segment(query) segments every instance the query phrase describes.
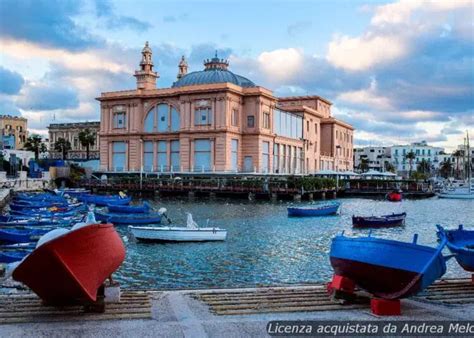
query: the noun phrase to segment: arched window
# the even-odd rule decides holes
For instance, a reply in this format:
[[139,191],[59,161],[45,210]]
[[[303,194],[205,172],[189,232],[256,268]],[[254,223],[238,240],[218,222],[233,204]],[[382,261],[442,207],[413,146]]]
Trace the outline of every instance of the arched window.
[[172,106],[167,104],[159,104],[153,107],[148,113],[145,119],[144,124],[144,132],[174,132],[179,131],[180,127],[180,115],[178,111]]

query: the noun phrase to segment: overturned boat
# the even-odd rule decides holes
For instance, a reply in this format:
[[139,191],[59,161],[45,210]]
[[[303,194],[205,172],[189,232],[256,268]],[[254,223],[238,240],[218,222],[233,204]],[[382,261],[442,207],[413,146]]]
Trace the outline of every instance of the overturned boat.
[[465,270],[470,272],[474,272],[474,230],[464,230],[463,225],[459,225],[458,229],[450,230],[446,230],[439,225],[437,225],[438,231],[437,233],[438,237],[441,241],[446,240],[447,242],[447,246],[450,251],[454,256],[460,266]]

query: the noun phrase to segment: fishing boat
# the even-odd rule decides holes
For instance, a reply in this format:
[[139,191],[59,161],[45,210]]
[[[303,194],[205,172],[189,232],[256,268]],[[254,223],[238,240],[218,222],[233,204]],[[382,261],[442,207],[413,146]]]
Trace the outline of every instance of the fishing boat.
[[124,194],[110,196],[108,195],[81,194],[77,196],[77,199],[83,202],[90,204],[94,204],[97,206],[120,205],[128,205],[131,201],[131,197],[127,196]]
[[214,241],[224,241],[227,236],[227,230],[214,227],[200,227],[193,221],[191,213],[187,215],[187,227],[151,227],[129,226],[128,228],[134,238],[140,241],[167,242],[191,242]]
[[52,305],[77,304],[97,301],[97,290],[111,274],[119,268],[125,257],[125,248],[119,235],[115,230],[112,224],[89,224],[70,231],[56,237],[41,239],[36,249],[23,260],[15,269],[12,275],[15,280],[23,283],[31,289],[46,303]]
[[28,255],[31,251],[28,251],[22,250],[20,251],[0,251],[0,263],[12,263],[18,261],[20,261]]
[[146,202],[145,202],[141,205],[115,205],[111,204],[107,205],[108,211],[112,213],[149,213],[150,209],[150,205]]
[[442,240],[438,247],[434,248],[417,244],[418,235],[415,234],[412,243],[376,238],[371,236],[354,238],[347,237],[342,234],[333,238],[330,253],[330,262],[336,274],[350,279],[358,286],[379,298],[390,299],[398,299],[412,296],[425,289],[446,272],[446,260],[442,254],[442,250],[446,244],[446,240]]
[[0,228],[0,241],[12,243],[22,243],[29,242],[36,239],[50,230],[36,229],[10,229]]
[[39,217],[59,218],[76,216],[77,214],[85,211],[86,209],[82,207],[77,208],[69,210],[71,211],[49,210],[10,210],[10,215],[14,215],[30,217],[30,218]]
[[95,211],[95,216],[98,221],[103,221],[112,223],[115,225],[146,224],[158,224],[161,222],[162,214],[160,213],[135,214],[113,213],[107,213],[99,211]]
[[53,210],[60,211],[69,211],[80,207],[84,204],[82,203],[78,203],[62,204],[56,203],[46,204],[42,204],[26,205],[13,202],[9,204],[9,208],[12,210],[20,210],[43,211],[49,211]]
[[378,216],[371,216],[367,217],[361,216],[352,216],[353,227],[360,228],[366,228],[375,227],[373,228],[382,227],[391,227],[400,226],[405,224],[406,213],[401,213],[397,214],[393,213],[393,214]]
[[402,201],[402,192],[400,190],[396,190],[387,194],[386,197],[387,200],[393,202],[398,202]]
[[336,214],[341,204],[342,203],[336,202],[325,204],[318,204],[299,207],[287,207],[288,216],[299,217],[323,216]]
[[441,241],[446,240],[447,242],[447,246],[450,251],[454,256],[460,266],[465,270],[470,272],[474,272],[474,230],[464,230],[463,225],[459,225],[458,229],[452,230],[446,230],[439,225],[437,225],[438,231],[437,233],[438,237]]
[[56,220],[46,219],[42,219],[38,220],[34,219],[12,219],[9,221],[0,221],[0,227],[38,227],[47,226],[54,227],[67,226],[72,224],[72,220],[62,220],[54,219]]

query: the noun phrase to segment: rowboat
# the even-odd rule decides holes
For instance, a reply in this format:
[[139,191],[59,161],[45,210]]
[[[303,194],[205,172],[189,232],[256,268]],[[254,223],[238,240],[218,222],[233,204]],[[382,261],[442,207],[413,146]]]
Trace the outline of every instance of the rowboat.
[[287,207],[288,216],[301,217],[321,216],[332,215],[336,214],[341,204],[342,203],[336,202],[326,204],[319,204],[300,207]]
[[374,216],[365,217],[361,216],[352,216],[352,222],[354,227],[358,228],[381,227],[391,227],[400,226],[405,224],[406,213],[393,214],[394,213],[390,215]]
[[392,191],[386,195],[386,199],[389,201],[394,202],[398,202],[402,201],[402,192],[400,191]]
[[446,230],[439,225],[437,225],[438,231],[437,233],[438,237],[441,241],[446,240],[447,242],[447,246],[450,251],[454,256],[458,263],[463,269],[467,271],[474,272],[474,230],[464,230],[463,225],[459,225],[458,229],[452,230]]
[[0,263],[12,263],[18,261],[20,261],[28,255],[31,251],[27,251],[24,250],[20,251],[1,251],[0,254]]
[[134,238],[140,241],[169,242],[191,242],[214,241],[225,241],[227,234],[227,230],[214,227],[206,227],[200,228],[193,220],[191,214],[188,214],[187,227],[151,227],[129,226],[128,228]]
[[98,221],[104,221],[112,223],[116,225],[145,224],[158,224],[161,222],[162,214],[160,213],[135,214],[113,213],[107,213],[99,211],[95,211],[95,216]]
[[38,229],[31,230],[29,229],[10,229],[0,228],[0,241],[12,243],[22,243],[29,242],[33,240],[37,239],[42,235],[49,231],[48,230]]
[[63,212],[59,211],[50,211],[42,210],[38,211],[34,210],[29,211],[23,210],[10,210],[10,214],[13,215],[22,216],[32,218],[38,217],[59,218],[76,216],[79,213],[84,211],[86,209],[82,208],[78,208],[70,211]]
[[41,244],[30,254],[15,268],[12,275],[15,280],[23,283],[31,289],[47,304],[56,305],[84,303],[96,301],[98,289],[111,274],[119,268],[125,257],[125,248],[119,235],[115,230],[112,224],[89,224],[68,232]]
[[13,220],[5,222],[1,221],[0,222],[0,227],[34,227],[51,226],[49,227],[55,226],[57,227],[62,226],[66,226],[70,225],[72,221],[70,220],[39,220],[29,219],[31,220],[26,219],[22,220],[21,219],[19,220]]
[[128,205],[130,206],[122,205],[112,205],[114,204],[107,205],[108,211],[111,213],[149,213],[150,209],[150,205],[146,202],[145,202],[141,205]]
[[128,205],[131,201],[131,197],[127,197],[125,194],[122,198],[122,195],[116,195],[112,196],[104,195],[82,194],[77,196],[77,199],[83,202],[90,204],[94,204],[98,206],[119,205]]
[[10,203],[8,207],[12,210],[30,210],[34,212],[37,211],[49,211],[53,210],[62,211],[69,211],[82,206],[84,204],[82,203],[77,203],[65,204],[53,203],[45,204],[43,203],[39,204],[27,205],[15,203]]
[[372,237],[373,236],[354,238],[346,237],[342,234],[333,238],[330,253],[330,262],[336,274],[348,278],[361,288],[378,297],[386,299],[396,299],[405,298],[416,294],[425,289],[446,272],[446,261],[441,252],[446,244],[446,240],[442,240],[438,247],[434,248],[417,244],[418,235],[415,234],[412,243],[403,242]]

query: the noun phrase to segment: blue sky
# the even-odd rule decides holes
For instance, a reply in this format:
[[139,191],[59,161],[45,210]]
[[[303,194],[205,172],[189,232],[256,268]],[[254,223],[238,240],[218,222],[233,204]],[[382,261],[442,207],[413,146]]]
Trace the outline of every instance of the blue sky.
[[0,0],[0,112],[26,116],[32,131],[44,133],[49,123],[99,119],[99,104],[94,99],[100,92],[133,88],[135,84],[132,74],[140,59],[140,51],[145,41],[149,41],[154,53],[155,67],[161,75],[157,86],[168,87],[175,79],[179,58],[184,54],[190,62],[190,71],[203,69],[202,60],[213,55],[216,48],[220,56],[230,58],[230,69],[281,95],[318,94],[333,101],[333,115],[353,124],[357,129],[355,141],[357,145],[404,143],[425,139],[433,144],[451,149],[462,142],[466,129],[474,134],[474,5],[470,0],[444,1],[348,1],[188,1],[28,0]]

